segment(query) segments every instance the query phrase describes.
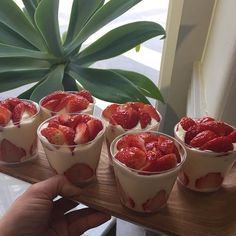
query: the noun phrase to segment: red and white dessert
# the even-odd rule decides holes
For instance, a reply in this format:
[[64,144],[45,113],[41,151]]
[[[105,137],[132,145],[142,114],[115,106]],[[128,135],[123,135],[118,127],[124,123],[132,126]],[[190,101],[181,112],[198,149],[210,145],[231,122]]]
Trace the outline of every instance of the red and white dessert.
[[57,114],[72,113],[70,114],[79,113],[93,114],[94,105],[95,101],[90,92],[86,90],[82,90],[80,91],[72,91],[68,92],[64,91],[56,91],[48,95],[42,99],[39,103],[40,106],[42,111],[43,118],[44,120],[48,118]]
[[47,120],[40,125],[38,129],[38,135],[42,144],[51,167],[59,174],[65,174],[70,181],[76,184],[83,184],[89,182],[95,178],[97,168],[100,157],[104,134],[105,129],[101,120],[90,115],[84,114],[76,114],[72,115],[66,114],[60,114],[62,115],[55,116]]
[[184,186],[193,190],[201,192],[209,192],[217,190],[221,187],[223,180],[227,173],[231,168],[236,158],[236,130],[231,126],[223,122],[218,121],[210,117],[204,117],[196,119],[193,119],[189,117],[183,117],[175,128],[175,137],[185,145],[187,152],[187,158],[178,179]]
[[121,135],[114,140],[111,145],[111,152],[113,156],[113,165],[119,194],[121,202],[127,207],[138,212],[154,212],[165,206],[167,202],[170,193],[176,180],[177,176],[182,164],[184,163],[186,154],[185,150],[181,144],[173,138],[164,134],[156,132],[137,132],[135,133]]
[[16,98],[9,98],[4,100],[0,101],[0,163],[13,164],[23,162],[29,160],[33,158],[37,155],[37,136],[36,131],[38,126],[40,122],[39,107],[36,103],[28,100],[23,100]]
[[161,116],[157,110],[151,105],[140,102],[129,102],[125,104],[112,104],[106,107],[106,108],[102,113],[102,117],[105,123],[106,127],[106,131],[105,133],[107,146],[108,148],[108,153],[111,159],[110,152],[110,145],[113,140],[118,136],[127,132],[132,131],[158,131],[159,125],[161,120]]

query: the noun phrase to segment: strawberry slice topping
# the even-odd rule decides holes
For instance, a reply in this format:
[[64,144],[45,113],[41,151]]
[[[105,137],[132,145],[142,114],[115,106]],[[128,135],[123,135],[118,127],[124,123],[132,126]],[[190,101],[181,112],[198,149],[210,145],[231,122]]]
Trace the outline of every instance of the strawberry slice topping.
[[117,142],[117,149],[120,150],[124,148],[131,147],[136,147],[142,150],[145,150],[144,140],[137,135],[133,134],[130,134],[125,136]]
[[57,106],[58,106],[59,102],[59,100],[53,99],[51,100],[50,100],[44,103],[43,107],[51,111],[54,111]]
[[24,103],[21,103],[17,104],[14,108],[12,112],[12,120],[14,124],[18,124],[21,120],[24,112],[25,112],[25,105]]
[[188,117],[183,117],[180,121],[180,123],[183,129],[187,131],[188,129],[196,124],[194,120]]
[[90,139],[89,131],[88,127],[86,123],[79,123],[76,128],[76,132],[74,140],[75,143],[80,144],[87,143]]
[[45,106],[45,105],[48,101],[53,100],[59,100],[66,96],[67,94],[66,92],[62,91],[56,91],[48,95],[42,99],[41,104],[44,108]]
[[200,147],[201,150],[210,150],[214,152],[226,152],[231,151],[233,150],[233,146],[232,142],[230,138],[226,136],[222,136],[213,139],[209,141]]
[[236,143],[236,130],[235,130],[229,134],[228,137],[231,139],[232,143]]
[[0,105],[0,126],[5,126],[11,119],[12,114],[11,111],[4,107],[5,106]]
[[56,128],[52,127],[48,127],[41,130],[42,137],[43,135],[51,144],[60,145],[64,144],[66,140],[65,136],[62,131]]
[[89,104],[89,101],[83,97],[81,96],[78,96],[74,97],[75,98],[69,100],[66,106],[66,111],[69,113],[74,113],[79,112],[87,108]]
[[83,97],[89,101],[91,103],[93,103],[93,99],[91,93],[87,90],[82,90],[77,93],[77,94]]
[[74,145],[75,131],[71,128],[63,125],[59,125],[58,128],[64,135],[65,136],[65,140],[66,144],[70,145]]
[[100,120],[94,119],[90,119],[87,123],[89,134],[90,140],[93,140],[103,128],[102,122]]
[[118,104],[112,104],[108,106],[107,105],[106,109],[103,110],[102,115],[104,117],[109,120],[110,118],[116,111],[119,106]]
[[146,103],[142,109],[142,111],[149,113],[149,115],[157,121],[160,122],[160,116],[157,111],[152,105],[147,104]]
[[25,106],[25,110],[32,116],[37,113],[37,109],[35,105],[34,105],[30,102],[26,101],[22,101],[22,102]]
[[149,113],[141,111],[140,111],[139,115],[140,123],[142,129],[146,128],[148,124],[149,125],[151,122],[151,115],[150,117]]

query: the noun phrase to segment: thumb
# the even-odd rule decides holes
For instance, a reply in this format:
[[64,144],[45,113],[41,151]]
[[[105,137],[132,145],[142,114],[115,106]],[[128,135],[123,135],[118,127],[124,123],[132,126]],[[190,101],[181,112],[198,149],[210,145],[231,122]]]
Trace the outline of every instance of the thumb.
[[42,198],[42,199],[46,199],[53,200],[56,196],[61,195],[62,197],[71,198],[71,197],[80,195],[82,190],[69,182],[65,176],[61,175],[56,175],[48,179],[32,185],[25,193],[25,194]]

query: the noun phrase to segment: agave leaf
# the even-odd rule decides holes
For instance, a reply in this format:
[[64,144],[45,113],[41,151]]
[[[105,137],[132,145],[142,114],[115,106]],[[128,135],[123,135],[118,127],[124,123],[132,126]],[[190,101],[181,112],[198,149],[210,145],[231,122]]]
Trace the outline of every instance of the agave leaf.
[[63,52],[63,50],[60,35],[58,21],[58,14],[59,0],[49,0],[51,1],[46,0],[42,0],[38,6],[35,13],[35,20],[36,24],[44,38],[46,42],[48,47],[48,51],[57,56],[62,56]]
[[75,37],[81,30],[85,24],[99,7],[104,3],[104,0],[74,0],[73,3],[70,18],[69,25],[65,42],[65,46],[66,45],[74,39]]
[[29,58],[40,59],[47,60],[54,59],[56,58],[46,52],[36,51],[31,50],[18,47],[2,44],[0,42],[0,58],[10,58],[14,57],[16,58],[20,57]]
[[10,0],[1,0],[0,3],[0,22],[4,24],[12,30],[23,37],[24,39],[28,41],[37,48],[41,50],[45,50],[45,45],[43,40],[41,36],[38,32],[30,22],[21,10],[16,4],[14,1]]
[[63,86],[65,91],[77,91],[82,89],[82,88],[76,80],[68,74],[66,73],[65,73],[63,81],[62,80]]
[[40,99],[52,92],[58,90],[62,90],[64,89],[62,83],[63,78],[64,74],[64,65],[58,65],[56,68],[47,75],[46,74],[46,79],[35,88],[30,97],[33,101],[38,102],[40,101]]
[[33,1],[29,0],[22,0],[23,3],[25,7],[25,9],[29,17],[29,18],[34,25],[34,15],[36,6]]
[[139,73],[135,72],[122,70],[112,69],[112,71],[123,76],[131,82],[136,85],[137,88],[146,96],[151,98],[156,99],[164,103],[164,99],[158,87],[147,77]]
[[131,23],[127,24],[114,29],[109,32],[85,49],[78,55],[78,59],[76,62],[80,63],[84,63],[107,59],[121,54],[133,48],[143,42],[149,39],[159,35],[164,35],[165,31],[162,26],[156,23],[152,22],[143,21],[139,22]]
[[146,103],[150,103],[143,94],[137,89],[135,85],[125,78],[125,77],[110,70],[95,69],[89,68],[81,68],[77,66],[73,65],[69,74],[73,76],[84,88],[89,90],[94,96],[100,99],[111,102],[122,103],[130,101],[141,101]]
[[108,2],[96,11],[95,13],[89,20],[77,36],[67,45],[65,50],[67,55],[68,55],[72,52],[77,51],[77,50],[80,46],[86,39],[105,25],[124,13],[132,7],[141,1],[142,0],[111,0]]

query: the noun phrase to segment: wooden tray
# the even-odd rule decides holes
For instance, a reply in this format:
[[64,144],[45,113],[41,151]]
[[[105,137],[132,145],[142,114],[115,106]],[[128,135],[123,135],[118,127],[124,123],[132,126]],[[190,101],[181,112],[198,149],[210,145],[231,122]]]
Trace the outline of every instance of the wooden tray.
[[[157,230],[176,235],[236,235],[236,211],[234,206],[236,205],[236,167],[233,168],[225,180],[222,188],[218,191],[214,193],[197,193],[185,189],[179,185],[175,184],[166,207],[159,212],[151,215],[134,213],[122,206],[119,201],[112,169],[110,169],[105,144],[102,150],[101,159],[98,167],[97,176],[97,181],[84,188],[82,195],[75,199],[83,204],[108,213],[116,217],[142,226],[153,230]],[[40,153],[39,158],[33,162],[26,163],[19,166],[12,167],[6,166],[0,166],[0,171],[4,173],[31,183],[35,183],[48,178],[54,174],[47,161],[44,153]]]

